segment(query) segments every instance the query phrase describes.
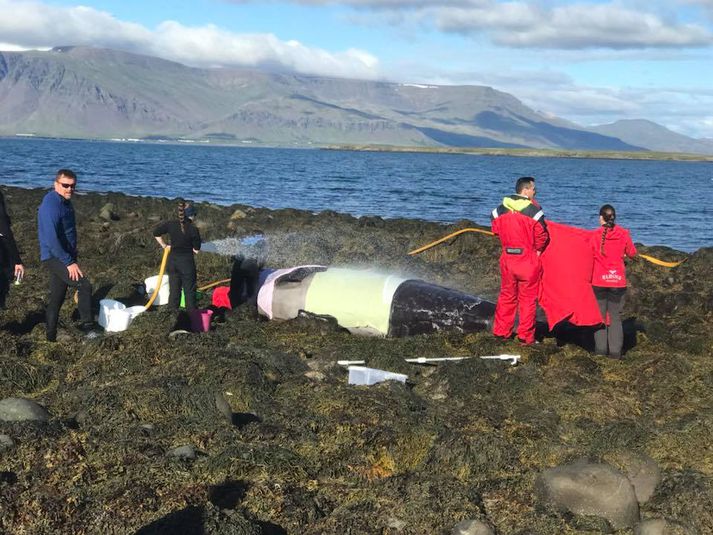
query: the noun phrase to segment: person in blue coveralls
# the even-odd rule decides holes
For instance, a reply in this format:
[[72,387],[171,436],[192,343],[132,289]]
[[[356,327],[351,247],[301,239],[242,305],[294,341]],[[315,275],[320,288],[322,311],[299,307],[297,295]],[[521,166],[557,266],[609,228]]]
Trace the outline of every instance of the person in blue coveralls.
[[77,185],[77,175],[70,169],[60,169],[56,175],[52,190],[45,195],[38,209],[38,230],[40,249],[40,257],[42,264],[49,274],[49,299],[46,312],[46,336],[48,341],[53,342],[57,340],[57,329],[59,314],[68,286],[78,290],[78,307],[80,318],[80,330],[92,337],[96,335],[91,306],[92,290],[91,284],[78,263],[77,236],[75,213],[71,201]]

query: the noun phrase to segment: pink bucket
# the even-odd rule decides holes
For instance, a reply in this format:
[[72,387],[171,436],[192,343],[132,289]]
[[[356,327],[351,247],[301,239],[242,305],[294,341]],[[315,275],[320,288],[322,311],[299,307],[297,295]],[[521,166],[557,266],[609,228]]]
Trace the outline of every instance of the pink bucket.
[[194,332],[206,332],[210,330],[211,316],[212,318],[213,311],[209,309],[196,309],[190,311],[189,316],[190,314],[191,330]]

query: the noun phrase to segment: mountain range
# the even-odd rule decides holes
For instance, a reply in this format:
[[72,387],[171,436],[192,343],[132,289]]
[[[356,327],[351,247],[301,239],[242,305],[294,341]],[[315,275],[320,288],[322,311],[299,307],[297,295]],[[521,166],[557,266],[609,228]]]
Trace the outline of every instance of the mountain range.
[[0,52],[0,136],[25,135],[72,138],[115,139],[162,139],[287,146],[317,146],[347,144],[361,144],[427,147],[483,147],[626,151],[654,150],[713,154],[713,140],[694,140],[647,121],[620,121],[613,124],[587,128],[534,111],[511,95],[486,86],[440,86],[331,78],[231,68],[195,68],[162,59],[109,49],[66,46],[46,51]]

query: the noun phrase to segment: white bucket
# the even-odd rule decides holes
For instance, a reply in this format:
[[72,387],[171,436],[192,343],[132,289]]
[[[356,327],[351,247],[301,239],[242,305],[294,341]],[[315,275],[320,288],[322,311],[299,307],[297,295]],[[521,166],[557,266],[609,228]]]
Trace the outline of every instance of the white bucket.
[[110,299],[103,299],[99,302],[100,306],[98,322],[107,332],[117,332],[126,330],[131,320],[131,314],[126,312],[126,308],[124,304],[118,301]]
[[[168,303],[169,299],[169,289],[168,276],[164,274],[158,294],[153,304],[158,305],[164,305]],[[159,276],[153,276],[145,279],[145,286],[147,294],[150,297],[153,293],[157,285]]]
[[405,383],[407,379],[407,375],[387,371],[378,369],[360,366],[349,366],[349,371],[348,384],[353,385],[370,385],[384,381],[391,380],[397,381]]
[[129,326],[131,322],[136,316],[145,311],[145,306],[135,306],[127,308],[124,304],[118,301],[110,299],[104,299],[100,301],[100,308],[98,322],[104,328],[106,332],[120,332],[126,330]]

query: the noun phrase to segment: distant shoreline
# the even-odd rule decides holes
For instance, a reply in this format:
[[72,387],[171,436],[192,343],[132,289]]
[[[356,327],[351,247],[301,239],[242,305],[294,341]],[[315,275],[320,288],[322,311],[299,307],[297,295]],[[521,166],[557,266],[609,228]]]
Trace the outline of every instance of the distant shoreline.
[[14,135],[0,135],[0,139],[8,139],[99,142],[129,144],[210,146],[221,147],[292,149],[367,152],[454,154],[489,156],[595,159],[706,162],[713,162],[713,155],[649,151],[594,151],[526,148],[479,148],[457,147],[430,147],[348,144],[285,145],[265,143],[202,139],[173,139],[113,138],[109,139],[97,138],[70,138],[54,137],[26,134],[16,134]]
[[570,158],[596,159],[637,160],[666,161],[690,161],[713,162],[713,155],[705,155],[682,153],[674,153],[647,151],[628,152],[624,151],[594,151],[526,148],[476,148],[454,147],[410,147],[367,145],[332,145],[322,147],[323,150],[342,150],[372,152],[406,152],[444,154],[459,154],[489,156]]

